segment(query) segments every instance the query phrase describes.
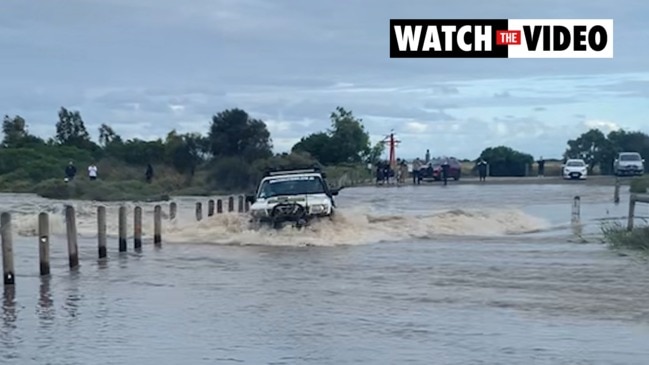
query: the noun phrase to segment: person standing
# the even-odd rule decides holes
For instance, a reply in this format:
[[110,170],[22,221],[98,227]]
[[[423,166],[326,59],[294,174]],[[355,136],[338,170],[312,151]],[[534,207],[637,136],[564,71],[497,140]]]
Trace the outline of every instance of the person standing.
[[149,164],[151,163],[147,164],[147,168],[145,174],[145,178],[147,183],[151,183],[151,181],[153,177],[153,168],[151,164]]
[[479,181],[486,181],[487,169],[487,164],[485,160],[481,158],[477,166],[479,174]]
[[68,181],[73,180],[76,175],[77,171],[77,170],[72,161],[71,162],[70,160],[68,165],[65,169],[65,173],[66,177],[65,180]]
[[445,186],[447,185],[449,170],[449,163],[448,159],[445,159],[441,167],[442,167],[442,169],[443,181]]
[[88,175],[90,180],[96,180],[97,178],[97,168],[95,164],[93,163],[89,166],[88,167]]
[[545,161],[542,156],[541,156],[539,160],[537,161],[538,167],[538,176],[540,177],[544,177],[544,167]]
[[421,165],[421,160],[417,157],[413,162],[412,171],[413,181],[413,185],[418,184],[416,185],[420,184],[421,177],[420,176],[420,171],[422,164]]

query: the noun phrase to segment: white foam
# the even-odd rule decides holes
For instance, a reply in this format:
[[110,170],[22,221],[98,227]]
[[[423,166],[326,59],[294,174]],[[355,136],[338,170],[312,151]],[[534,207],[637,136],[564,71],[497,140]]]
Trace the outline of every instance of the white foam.
[[[514,209],[457,209],[417,215],[403,213],[390,215],[374,213],[370,207],[362,205],[338,210],[334,219],[318,222],[300,231],[289,227],[282,230],[264,229],[255,231],[248,228],[248,214],[226,213],[207,217],[204,211],[204,220],[196,221],[192,204],[178,204],[178,217],[172,221],[167,218],[168,204],[163,206],[162,234],[165,242],[179,243],[186,242],[221,244],[301,246],[305,245],[326,246],[363,244],[385,241],[400,241],[416,239],[434,239],[440,236],[477,236],[492,237],[533,232],[546,228],[547,222]],[[26,236],[37,236],[38,211],[49,211],[51,235],[65,235],[65,223],[63,202],[51,205],[26,208],[11,215],[15,234]],[[97,237],[97,203],[87,202],[75,202],[78,235],[85,237]],[[118,204],[106,204],[107,234],[114,238],[118,232]],[[143,211],[142,233],[144,238],[151,238],[153,233],[153,204],[140,204]],[[133,203],[127,203],[127,232],[133,232]]]

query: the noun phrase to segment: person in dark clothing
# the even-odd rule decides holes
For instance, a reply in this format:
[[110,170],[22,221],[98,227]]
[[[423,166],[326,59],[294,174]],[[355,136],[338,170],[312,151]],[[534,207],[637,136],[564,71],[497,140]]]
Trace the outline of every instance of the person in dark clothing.
[[479,160],[477,167],[479,175],[479,181],[486,181],[487,169],[487,162],[482,159]]
[[541,156],[539,160],[537,161],[538,165],[538,176],[540,177],[544,177],[544,167],[545,161],[542,156]]
[[76,175],[77,171],[77,170],[72,161],[70,161],[68,165],[65,169],[66,181],[68,181],[73,180]]
[[151,164],[149,163],[147,166],[147,168],[145,174],[146,182],[149,183],[150,183],[153,177],[153,168]]
[[445,187],[447,184],[448,177],[449,171],[449,164],[448,160],[444,160],[443,164],[442,165],[442,174]]
[[384,184],[388,184],[390,181],[391,173],[391,169],[388,163],[385,163],[383,167],[383,182]]

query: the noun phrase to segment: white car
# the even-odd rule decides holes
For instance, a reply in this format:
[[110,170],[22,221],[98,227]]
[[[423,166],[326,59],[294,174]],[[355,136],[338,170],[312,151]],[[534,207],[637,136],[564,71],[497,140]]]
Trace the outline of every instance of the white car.
[[301,228],[318,218],[331,218],[335,211],[335,203],[333,197],[337,195],[340,189],[330,189],[325,179],[326,175],[316,168],[307,169],[276,171],[268,172],[260,182],[255,195],[247,196],[246,200],[251,203],[250,209],[252,228],[256,229],[266,224],[278,230],[286,225],[291,225],[297,228]]
[[587,165],[583,159],[569,159],[563,166],[563,170],[562,174],[564,179],[578,179],[585,180],[587,177]]

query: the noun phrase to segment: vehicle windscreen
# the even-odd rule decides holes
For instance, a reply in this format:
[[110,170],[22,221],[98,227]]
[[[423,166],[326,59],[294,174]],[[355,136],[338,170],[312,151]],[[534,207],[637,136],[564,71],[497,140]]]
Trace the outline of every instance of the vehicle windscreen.
[[264,181],[260,187],[258,197],[264,199],[276,196],[289,195],[316,194],[322,194],[326,192],[321,178],[314,176],[292,176],[290,177],[279,177],[267,180]]
[[623,161],[640,161],[641,159],[639,155],[635,154],[622,154],[624,155],[620,155],[620,160]]
[[581,167],[585,166],[584,162],[580,161],[568,161],[566,165],[570,167]]

